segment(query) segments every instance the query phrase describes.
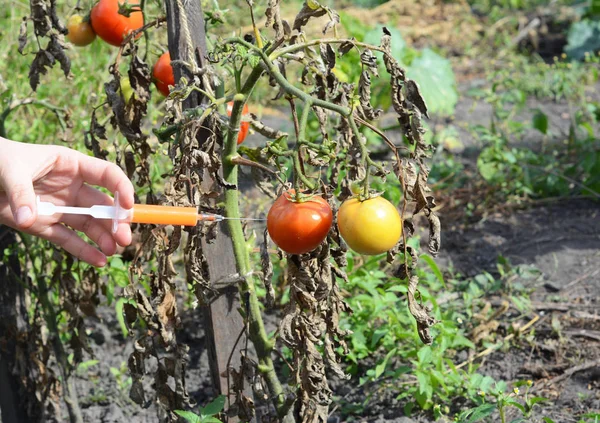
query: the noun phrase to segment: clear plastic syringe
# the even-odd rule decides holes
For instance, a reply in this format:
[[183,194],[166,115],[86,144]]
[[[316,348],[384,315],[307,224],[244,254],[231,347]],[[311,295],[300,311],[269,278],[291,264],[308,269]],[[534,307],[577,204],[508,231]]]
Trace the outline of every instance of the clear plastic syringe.
[[118,193],[116,193],[114,199],[114,205],[110,206],[100,205],[96,205],[89,207],[58,206],[49,202],[42,202],[38,196],[37,201],[38,215],[69,214],[89,215],[98,219],[111,219],[113,233],[116,232],[119,222],[153,224],[183,226],[195,226],[200,222],[222,221],[227,219],[260,221],[266,219],[252,218],[230,218],[218,214],[206,213],[199,213],[197,207],[182,207],[138,204],[134,204],[133,209],[125,209],[120,206]]

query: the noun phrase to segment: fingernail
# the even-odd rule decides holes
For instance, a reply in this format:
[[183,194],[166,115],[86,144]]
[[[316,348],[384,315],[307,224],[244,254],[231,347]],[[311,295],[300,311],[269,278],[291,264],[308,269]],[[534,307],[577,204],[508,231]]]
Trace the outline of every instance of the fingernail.
[[23,206],[18,209],[16,214],[15,219],[16,224],[20,226],[25,224],[32,216],[32,212],[30,208],[26,206]]

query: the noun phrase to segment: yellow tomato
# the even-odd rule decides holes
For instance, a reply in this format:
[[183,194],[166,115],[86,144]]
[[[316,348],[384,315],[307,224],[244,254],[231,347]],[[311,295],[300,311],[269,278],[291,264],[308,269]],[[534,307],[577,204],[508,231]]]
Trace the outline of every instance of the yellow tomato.
[[96,37],[96,34],[88,21],[83,19],[83,17],[79,15],[72,15],[69,19],[67,25],[68,32],[67,37],[70,42],[77,46],[85,46],[93,42]]
[[379,196],[361,202],[358,198],[352,198],[345,201],[341,206],[338,212],[337,220],[340,233],[343,238],[351,249],[361,254],[372,255],[383,253],[395,246],[402,234],[402,222],[396,207],[383,197]]

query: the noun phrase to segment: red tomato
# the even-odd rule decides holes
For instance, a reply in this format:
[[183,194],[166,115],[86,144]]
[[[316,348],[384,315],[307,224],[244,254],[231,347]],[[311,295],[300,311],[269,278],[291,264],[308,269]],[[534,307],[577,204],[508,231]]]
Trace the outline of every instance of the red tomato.
[[175,84],[175,80],[173,70],[171,63],[170,53],[168,52],[162,54],[154,66],[153,70],[153,74],[154,82],[157,88],[163,95],[168,96],[169,94],[169,85],[174,86]]
[[68,32],[67,37],[69,41],[73,44],[77,46],[85,46],[93,42],[96,37],[96,34],[91,26],[89,22],[79,15],[72,15],[69,19],[67,25]]
[[126,2],[130,4],[138,3],[138,0],[100,0],[92,9],[90,16],[91,25],[98,36],[106,42],[115,46],[120,46],[124,38],[132,31],[141,28],[144,24],[142,11],[138,11],[132,12],[129,17],[119,14],[119,3]]
[[267,227],[270,237],[278,247],[290,254],[304,254],[317,248],[326,237],[332,224],[333,216],[329,205],[321,196],[315,196],[303,202],[294,202],[295,190],[291,189],[285,192],[274,202],[267,216]]
[[[237,142],[238,145],[242,143],[245,139],[249,131],[250,123],[246,121],[242,121],[240,125],[240,129],[238,133],[238,137]],[[233,102],[229,102],[227,105],[227,112],[228,116],[231,116],[233,106]],[[242,116],[249,115],[249,109],[247,104],[245,104],[242,111]]]

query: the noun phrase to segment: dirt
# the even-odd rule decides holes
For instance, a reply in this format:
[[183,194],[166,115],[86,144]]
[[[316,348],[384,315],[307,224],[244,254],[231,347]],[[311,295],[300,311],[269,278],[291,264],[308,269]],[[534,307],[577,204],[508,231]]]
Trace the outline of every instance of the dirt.
[[[104,307],[98,309],[98,319],[91,318],[87,319],[87,326],[91,340],[90,346],[94,355],[88,358],[99,362],[86,369],[81,368],[74,377],[75,385],[82,410],[84,422],[121,423],[126,420],[132,423],[153,422],[158,421],[156,405],[151,401],[141,407],[129,400],[129,378],[126,368],[126,362],[133,349],[133,338],[124,339],[112,308]],[[201,405],[213,399],[216,395],[211,383],[203,327],[197,323],[202,320],[199,310],[190,310],[184,314],[181,331],[179,331],[180,341],[190,346],[189,361],[186,376],[186,380],[191,398]],[[69,421],[65,405],[61,409],[61,421]],[[152,382],[149,377],[145,382],[146,393],[152,392]],[[151,374],[155,369],[151,362],[147,369]]]

